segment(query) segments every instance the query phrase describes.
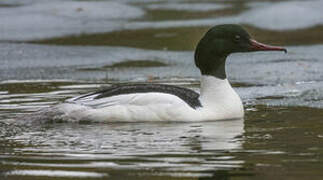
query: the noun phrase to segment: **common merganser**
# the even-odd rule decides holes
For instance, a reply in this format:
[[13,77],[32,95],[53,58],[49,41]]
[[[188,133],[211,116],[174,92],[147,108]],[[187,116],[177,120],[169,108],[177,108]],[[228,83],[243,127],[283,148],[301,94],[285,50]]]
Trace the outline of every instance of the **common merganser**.
[[209,121],[227,119],[241,119],[244,115],[244,111],[241,99],[234,90],[227,79],[225,68],[226,59],[229,54],[239,52],[268,51],[288,51],[284,48],[266,45],[253,40],[247,32],[239,25],[229,24],[213,26],[199,42],[195,51],[195,65],[199,68],[202,75],[201,80],[201,87],[200,94],[192,90],[176,86],[157,84],[127,84],[113,85],[103,90],[70,99],[59,107],[64,113],[66,117],[73,121],[79,121],[86,120],[104,122],[134,122],[157,121],[175,121],[184,122]]

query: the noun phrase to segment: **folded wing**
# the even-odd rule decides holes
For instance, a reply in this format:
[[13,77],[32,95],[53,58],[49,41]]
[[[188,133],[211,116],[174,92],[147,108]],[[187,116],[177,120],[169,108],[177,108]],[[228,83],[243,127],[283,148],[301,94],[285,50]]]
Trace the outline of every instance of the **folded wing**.
[[177,101],[183,101],[193,108],[201,107],[201,104],[199,100],[199,94],[192,90],[185,88],[176,86],[160,84],[119,84],[117,85],[113,85],[109,87],[99,91],[80,96],[67,100],[67,102],[80,104],[92,107],[93,108],[101,108],[116,105],[143,105],[151,103],[156,103],[154,104],[163,103],[173,103]]

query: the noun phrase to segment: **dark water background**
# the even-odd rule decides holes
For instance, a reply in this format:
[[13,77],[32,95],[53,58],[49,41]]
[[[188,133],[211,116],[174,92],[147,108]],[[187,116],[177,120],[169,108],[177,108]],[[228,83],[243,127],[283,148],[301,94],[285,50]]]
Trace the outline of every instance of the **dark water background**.
[[[37,0],[0,0],[0,179],[127,179],[280,179],[323,179],[323,76],[323,14],[321,10],[323,1],[237,1],[197,1],[131,0],[109,1]],[[192,88],[198,91],[199,73],[193,63],[193,53],[196,43],[210,26],[224,23],[241,23],[258,41],[288,47],[288,54],[273,52],[241,54],[234,54],[229,57],[227,68],[229,79],[244,102],[246,115],[244,120],[188,123],[117,123],[109,124],[87,123],[83,124],[71,123],[43,123],[39,122],[31,124],[27,121],[41,109],[50,107],[76,95],[93,91],[103,86],[121,82],[153,82],[172,84]],[[47,120],[54,117],[40,115],[36,118]]]

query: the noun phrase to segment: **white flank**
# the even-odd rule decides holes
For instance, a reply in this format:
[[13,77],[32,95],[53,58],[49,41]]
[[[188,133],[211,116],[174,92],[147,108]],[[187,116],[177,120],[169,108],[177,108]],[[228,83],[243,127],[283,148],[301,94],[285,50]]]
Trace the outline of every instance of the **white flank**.
[[243,118],[244,113],[242,103],[239,97],[233,89],[227,79],[223,80],[210,76],[202,76],[201,85],[201,94],[200,99],[202,106],[195,109],[189,106],[185,101],[174,95],[163,93],[157,93],[153,92],[147,93],[138,93],[126,94],[103,98],[95,99],[96,95],[78,99],[77,97],[70,100],[65,103],[57,106],[64,113],[68,120],[73,121],[86,121],[109,122],[136,122],[159,121],[172,121],[183,122],[206,121],[210,121],[226,119],[232,119]]

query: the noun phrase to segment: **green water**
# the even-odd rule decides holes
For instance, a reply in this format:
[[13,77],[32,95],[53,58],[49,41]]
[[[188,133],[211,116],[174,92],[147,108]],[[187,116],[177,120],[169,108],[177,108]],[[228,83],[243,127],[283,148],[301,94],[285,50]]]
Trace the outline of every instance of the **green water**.
[[[234,22],[233,18],[239,17],[252,10],[288,3],[293,7],[294,1],[243,1],[186,1],[196,6],[200,3],[208,3],[209,10],[196,10],[178,9],[176,3],[168,9],[157,5],[173,3],[160,1],[156,2],[140,1],[124,3],[145,11],[143,16],[132,18],[108,20],[121,26],[112,31],[100,29],[100,24],[94,24],[88,29],[87,23],[103,20],[98,16],[83,22],[83,26],[71,26],[72,32],[62,26],[52,26],[53,32],[39,27],[35,33],[28,24],[23,25],[25,33],[19,34],[21,22],[12,17],[11,21],[17,20],[18,25],[8,23],[3,28],[10,28],[14,35],[3,31],[0,43],[0,179],[24,180],[33,179],[216,179],[224,180],[267,179],[323,179],[323,80],[322,24],[310,18],[306,21],[314,23],[304,27],[284,29],[270,29],[256,23],[240,22],[259,41],[288,47],[288,54],[274,53],[237,54],[229,56],[227,69],[229,80],[242,99],[245,109],[245,119],[211,122],[181,123],[82,123],[52,122],[56,115],[39,113],[43,109],[49,108],[69,98],[96,90],[114,83],[140,82],[163,83],[176,85],[199,90],[199,72],[193,65],[193,51],[197,42],[211,25],[208,21],[219,23]],[[0,8],[5,16],[11,10],[29,14],[29,9],[15,9],[37,4],[35,18],[46,17],[52,15],[65,19],[67,24],[78,20],[72,12],[62,15],[57,8],[47,14],[37,9],[47,7],[37,1],[23,2],[0,1]],[[75,6],[75,11],[80,13],[87,12],[87,8]],[[224,5],[223,8],[213,7],[212,3]],[[59,2],[54,1],[50,6],[56,6]],[[277,26],[283,26],[277,18]]]

